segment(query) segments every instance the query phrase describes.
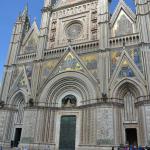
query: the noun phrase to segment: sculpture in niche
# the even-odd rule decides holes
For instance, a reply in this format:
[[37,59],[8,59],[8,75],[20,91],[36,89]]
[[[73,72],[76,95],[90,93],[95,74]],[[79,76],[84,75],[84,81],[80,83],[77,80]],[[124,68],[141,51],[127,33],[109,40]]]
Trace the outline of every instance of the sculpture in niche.
[[34,66],[30,65],[25,67],[26,69],[26,74],[30,85],[31,87],[31,83],[32,73],[33,67]]
[[19,88],[28,86],[26,84],[25,76],[23,75],[17,85],[18,87]]
[[76,106],[77,100],[75,96],[73,95],[69,95],[65,96],[62,100],[62,107],[72,107]]

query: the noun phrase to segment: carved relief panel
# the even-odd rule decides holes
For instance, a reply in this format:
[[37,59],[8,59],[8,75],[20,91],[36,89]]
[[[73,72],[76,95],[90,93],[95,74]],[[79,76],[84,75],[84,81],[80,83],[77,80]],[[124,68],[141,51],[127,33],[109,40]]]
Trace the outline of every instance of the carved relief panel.
[[52,48],[54,47],[54,45],[56,37],[56,31],[57,21],[58,20],[54,19],[53,18],[50,31],[49,36],[49,43],[50,41],[49,47]]
[[[96,18],[97,12],[94,11],[97,9],[97,1],[92,1],[94,2],[86,2],[83,4],[78,3],[78,5],[71,5],[71,7],[63,9],[61,9],[52,13],[50,27],[49,34],[48,49],[51,49],[55,47],[65,46],[68,45],[68,39],[71,39],[74,44],[87,41],[91,39],[91,33],[93,37],[93,39],[96,39],[97,33],[97,23]],[[71,3],[74,1],[66,1]],[[56,6],[59,2],[54,6],[55,8]],[[91,15],[92,12],[92,17]]]
[[86,41],[88,38],[88,28],[87,23],[88,25],[88,19],[89,19],[87,14],[82,14],[81,16],[77,16],[65,18],[60,19],[59,22],[59,28],[57,34],[58,42],[57,40],[58,44],[57,42],[58,45],[63,45],[61,46],[68,44],[68,39],[69,39],[74,43],[78,43],[82,41]]
[[91,39],[93,40],[97,39],[97,11],[93,11],[91,14]]

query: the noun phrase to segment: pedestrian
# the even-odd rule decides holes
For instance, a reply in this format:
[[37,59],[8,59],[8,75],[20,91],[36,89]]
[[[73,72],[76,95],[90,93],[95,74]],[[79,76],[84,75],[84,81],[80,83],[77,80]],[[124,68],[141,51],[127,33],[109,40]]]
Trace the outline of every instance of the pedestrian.
[[138,150],[143,150],[142,146],[140,145],[139,144]]
[[133,150],[132,144],[131,146],[130,144],[129,150]]
[[126,144],[124,150],[129,150],[128,144],[127,146]]

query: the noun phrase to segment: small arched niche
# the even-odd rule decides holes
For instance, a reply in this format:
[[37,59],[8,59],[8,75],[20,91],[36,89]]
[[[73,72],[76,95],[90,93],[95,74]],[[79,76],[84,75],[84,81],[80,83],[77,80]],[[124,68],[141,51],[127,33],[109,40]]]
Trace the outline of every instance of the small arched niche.
[[76,107],[77,105],[77,99],[74,95],[70,94],[68,95],[66,95],[62,100],[62,107]]

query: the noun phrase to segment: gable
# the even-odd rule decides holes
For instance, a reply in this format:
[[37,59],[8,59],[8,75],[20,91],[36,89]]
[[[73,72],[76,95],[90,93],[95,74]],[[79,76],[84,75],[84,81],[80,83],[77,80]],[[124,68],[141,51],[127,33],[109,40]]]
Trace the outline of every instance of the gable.
[[115,22],[112,28],[112,34],[113,38],[115,36],[119,36],[131,34],[135,32],[135,28],[134,25],[135,27],[133,20],[131,20],[131,18],[127,15],[123,9],[122,8],[118,16],[118,17]]
[[140,70],[139,66],[137,66],[135,62],[137,62],[131,58],[132,54],[130,57],[129,53],[124,50],[121,54],[121,55],[118,59],[116,67],[113,73],[110,81],[110,85],[112,85],[116,82],[122,80],[124,78],[134,78],[134,79],[139,81],[143,83],[144,85],[145,81],[144,77]]
[[32,26],[26,35],[23,41],[22,46],[20,53],[21,54],[31,53],[36,51],[37,50],[38,42],[39,31],[37,25],[35,21]]
[[24,65],[23,67],[19,74],[16,78],[13,84],[12,83],[12,87],[11,87],[9,92],[10,94],[14,92],[15,91],[19,90],[20,89],[25,89],[29,94],[31,91],[30,85],[27,74],[26,73],[26,69]]
[[111,18],[110,22],[112,34],[112,36],[118,36],[130,34],[137,32],[135,30],[135,26],[136,16],[133,12],[126,4],[124,1],[125,0],[120,0]]
[[[47,74],[46,77],[43,78],[46,80],[42,80],[44,81],[43,84],[48,80],[61,73],[68,72],[81,72],[85,74],[90,78],[96,82],[97,84],[97,81],[95,77],[94,77],[92,73],[90,73],[86,66],[75,52],[72,48],[70,45],[66,51],[65,51],[63,55],[60,59],[59,61],[58,61],[54,59],[55,60],[49,60],[47,63],[49,67],[50,65],[51,71],[49,71],[47,67],[45,71],[42,73],[42,76],[43,76],[43,73],[45,73]],[[44,77],[42,77],[40,77],[42,78]]]
[[[132,49],[127,49],[126,52],[127,52],[129,56],[137,67],[138,67],[141,72],[142,72],[142,65],[141,54],[141,50],[138,48],[134,48]],[[121,60],[122,51],[120,50],[115,50],[111,52],[111,73],[112,75],[115,70],[117,66],[117,63],[118,65],[120,58]]]

